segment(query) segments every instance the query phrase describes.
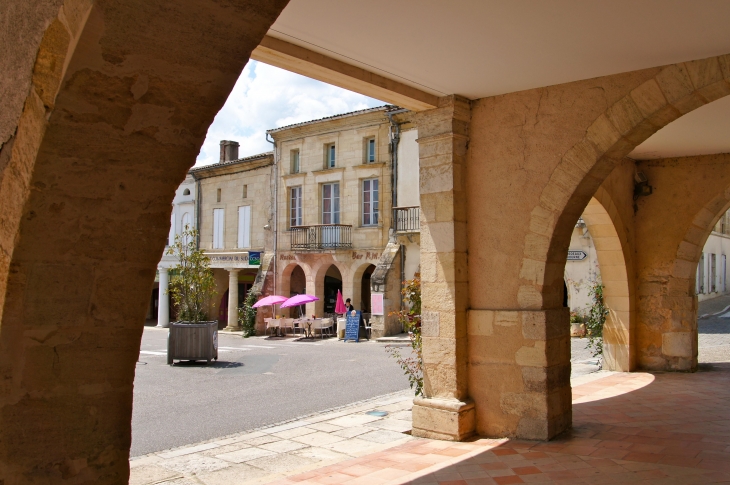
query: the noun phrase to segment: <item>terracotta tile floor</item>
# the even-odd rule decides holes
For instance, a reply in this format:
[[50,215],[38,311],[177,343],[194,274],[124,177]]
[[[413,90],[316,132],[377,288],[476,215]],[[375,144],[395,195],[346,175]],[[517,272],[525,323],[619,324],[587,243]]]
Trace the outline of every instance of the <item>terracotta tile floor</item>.
[[550,442],[533,442],[512,440],[478,439],[463,444],[428,440],[414,440],[386,451],[343,462],[278,481],[278,485],[344,483],[349,485],[366,484],[474,485],[535,483],[548,484],[693,484],[730,483],[730,364],[713,364],[712,370],[690,374],[663,373],[654,375],[645,373],[616,374],[573,388],[573,430]]

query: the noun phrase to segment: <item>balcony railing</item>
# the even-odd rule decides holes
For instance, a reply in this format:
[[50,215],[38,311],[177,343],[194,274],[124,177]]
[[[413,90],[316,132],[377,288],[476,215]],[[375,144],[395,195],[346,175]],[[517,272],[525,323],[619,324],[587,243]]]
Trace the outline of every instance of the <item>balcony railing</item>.
[[396,232],[401,233],[409,233],[420,232],[420,207],[399,207],[394,209],[394,218],[396,222]]
[[351,231],[352,225],[332,224],[325,225],[298,226],[292,227],[290,233],[292,250],[342,249],[352,247]]

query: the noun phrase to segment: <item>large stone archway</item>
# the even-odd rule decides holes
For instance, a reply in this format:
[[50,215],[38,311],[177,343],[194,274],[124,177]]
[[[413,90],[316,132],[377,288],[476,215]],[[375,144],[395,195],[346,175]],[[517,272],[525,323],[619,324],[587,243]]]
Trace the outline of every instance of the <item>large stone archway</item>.
[[12,2],[5,24],[32,25],[20,57],[31,67],[0,102],[5,123],[7,103],[15,107],[20,92],[22,110],[3,133],[2,145],[0,294],[3,315],[0,330],[0,368],[5,377],[1,397],[0,479],[6,483],[123,483],[127,481],[133,380],[144,318],[144,309],[168,230],[173,192],[194,162],[210,123],[230,92],[250,54],[287,1],[186,2],[174,4],[151,1],[118,2],[71,0],[60,2]]
[[[548,439],[571,426],[571,409],[568,315],[562,308],[563,275],[572,226],[606,178],[636,146],[664,126],[688,112],[730,93],[728,58],[723,56],[481,99],[473,102],[445,101],[443,107],[420,115],[422,259],[424,306],[424,357],[427,399],[418,400],[414,409],[414,435],[461,439],[473,432],[490,436],[514,436],[530,439]],[[652,368],[673,368],[669,358]]]

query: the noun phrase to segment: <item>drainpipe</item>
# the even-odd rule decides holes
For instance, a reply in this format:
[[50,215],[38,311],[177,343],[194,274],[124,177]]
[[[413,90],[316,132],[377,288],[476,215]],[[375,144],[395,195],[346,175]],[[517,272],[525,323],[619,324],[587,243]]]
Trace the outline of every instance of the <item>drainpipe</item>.
[[195,210],[195,215],[196,243],[196,249],[200,249],[200,223],[201,201],[202,197],[201,186],[199,179],[197,178],[195,174],[191,174],[195,182],[196,197]]
[[[390,141],[391,151],[392,173],[391,179],[392,181],[392,208],[393,216],[395,215],[394,208],[398,205],[397,198],[398,168],[398,158],[397,151],[400,139],[400,123],[398,123],[393,120],[393,116],[397,114],[406,112],[409,110],[401,108],[385,113],[389,120],[390,124]],[[395,217],[393,217],[392,216],[391,227],[395,233]]]
[[273,257],[274,281],[274,294],[276,294],[278,290],[277,283],[277,275],[278,271],[277,264],[278,238],[278,187],[279,183],[278,168],[278,148],[274,139],[269,139],[269,133],[266,133],[266,141],[273,145],[273,155],[274,163],[273,167],[274,183],[273,218],[274,244]]
[[[389,132],[390,136],[391,158],[392,166],[392,187],[391,228],[394,235],[396,231],[396,225],[395,208],[398,204],[397,200],[398,168],[398,158],[397,151],[400,139],[400,123],[393,121],[393,116],[397,114],[409,111],[401,108],[391,111],[385,113],[389,120],[390,124],[390,128]],[[405,279],[405,254],[404,245],[400,245],[400,260],[401,264],[400,279],[400,290],[403,290],[403,283]],[[404,303],[402,298],[399,298],[401,312],[404,308]]]

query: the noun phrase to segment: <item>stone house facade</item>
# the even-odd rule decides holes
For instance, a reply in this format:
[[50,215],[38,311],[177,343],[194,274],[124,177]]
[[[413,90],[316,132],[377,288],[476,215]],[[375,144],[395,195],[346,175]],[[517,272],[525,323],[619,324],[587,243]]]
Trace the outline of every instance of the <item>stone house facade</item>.
[[[368,317],[374,337],[392,335],[402,330],[397,318],[388,314],[401,308],[401,281],[413,278],[420,266],[420,243],[417,133],[409,112],[392,106],[384,106],[268,130],[276,148],[271,152],[238,159],[238,142],[221,140],[221,158],[217,164],[191,169],[180,192],[189,191],[193,217],[191,226],[199,228],[199,246],[210,257],[218,288],[218,295],[211,308],[211,315],[217,317],[221,328],[238,330],[235,310],[249,292],[289,296],[305,293],[316,295],[319,301],[300,308],[280,311],[287,316],[333,314],[337,289]],[[265,307],[259,312],[258,331],[264,331],[263,318],[270,316],[271,310]],[[161,273],[176,263],[167,255],[158,267]],[[174,210],[171,234],[180,232],[183,225],[176,220]],[[253,263],[249,257],[252,252],[259,257]],[[163,323],[170,319],[158,318]]]
[[[369,315],[373,336],[377,337],[401,332],[401,327],[396,318],[387,314],[401,308],[401,281],[413,277],[420,264],[418,214],[418,158],[415,129],[406,110],[384,106],[269,130],[276,146],[278,183],[276,256],[271,269],[275,293],[287,296],[307,292],[321,299],[303,308],[293,309],[290,314],[322,315],[333,313],[337,290],[341,290],[344,298],[351,298],[353,306]],[[402,192],[404,199],[415,203],[412,209],[399,209],[397,201]],[[382,301],[382,308],[376,303]]]
[[[272,246],[271,226],[272,202],[270,187],[274,154],[270,152],[238,159],[238,143],[225,140],[221,142],[221,157],[218,163],[192,169],[178,190],[180,201],[176,200],[168,245],[174,241],[175,234],[180,235],[186,224],[199,230],[197,244],[209,257],[216,282],[217,294],[211,304],[209,315],[211,319],[217,319],[221,328],[238,329],[237,310],[249,290],[254,286],[260,265],[261,255]],[[164,255],[158,267],[158,294],[166,292],[169,269],[177,264],[175,256]],[[169,310],[163,305],[158,312],[158,326],[165,326],[169,321]]]

